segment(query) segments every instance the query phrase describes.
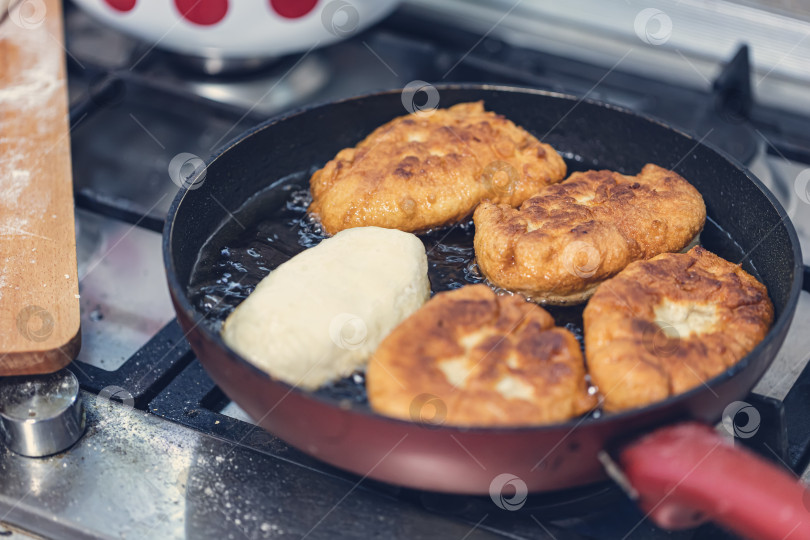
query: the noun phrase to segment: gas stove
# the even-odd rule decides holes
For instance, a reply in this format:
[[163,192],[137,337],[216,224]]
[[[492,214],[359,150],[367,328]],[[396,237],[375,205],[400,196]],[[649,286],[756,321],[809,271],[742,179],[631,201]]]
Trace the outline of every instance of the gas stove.
[[[591,539],[634,538],[734,538],[711,525],[672,534],[655,528],[616,485],[609,483],[548,494],[529,494],[522,508],[512,512],[488,497],[453,496],[405,489],[354,476],[313,459],[257,427],[206,375],[176,323],[164,277],[160,235],[167,210],[178,187],[168,172],[174,159],[203,159],[244,130],[270,116],[304,105],[407,85],[410,81],[506,83],[561,91],[614,103],[661,119],[710,142],[747,165],[773,190],[791,214],[804,243],[805,261],[810,260],[810,203],[795,182],[810,165],[810,111],[785,110],[758,101],[750,83],[750,49],[738,47],[705,89],[646,76],[618,64],[605,65],[521,45],[491,30],[478,31],[451,24],[418,1],[401,8],[381,24],[344,42],[254,68],[251,72],[212,76],[185,60],[102,26],[77,9],[66,5],[66,31],[82,321],[82,353],[69,367],[80,382],[87,415],[87,432],[71,449],[48,458],[24,458],[0,446],[0,537],[115,538],[425,537]],[[773,366],[746,400],[760,412],[760,427],[755,436],[737,440],[809,480],[810,416],[805,406],[810,387],[810,337],[802,329],[810,314],[810,295],[803,293],[791,332]]]

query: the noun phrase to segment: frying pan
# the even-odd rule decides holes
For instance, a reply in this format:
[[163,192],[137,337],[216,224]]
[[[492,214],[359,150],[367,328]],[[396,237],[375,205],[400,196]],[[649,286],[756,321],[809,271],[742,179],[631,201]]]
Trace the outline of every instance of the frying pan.
[[776,356],[791,322],[802,286],[802,259],[797,236],[782,206],[751,173],[714,149],[662,123],[613,106],[550,92],[489,85],[438,85],[441,107],[483,99],[487,109],[505,115],[557,149],[573,167],[613,169],[635,175],[648,161],[677,170],[703,193],[715,238],[726,235],[715,251],[742,264],[765,283],[775,307],[775,323],[764,340],[735,366],[692,390],[640,409],[537,427],[465,428],[395,420],[372,413],[365,405],[326,393],[307,393],[273,379],[239,356],[223,342],[209,314],[193,302],[189,292],[194,267],[212,264],[207,254],[219,231],[238,222],[239,209],[259,192],[285,191],[285,178],[304,179],[343,148],[354,145],[376,127],[406,112],[401,91],[388,91],[308,108],[266,121],[224,147],[174,200],[164,232],[164,255],[170,291],[179,320],[196,355],[216,383],[262,427],[316,458],[366,477],[417,489],[467,494],[485,494],[498,487],[492,480],[504,472],[519,478],[530,492],[558,490],[605,480],[608,470],[661,525],[673,528],[694,525],[706,515],[750,537],[781,538],[792,531],[799,537],[810,537],[810,512],[804,507],[804,489],[785,473],[723,440],[708,427],[719,420],[727,406],[744,398]]

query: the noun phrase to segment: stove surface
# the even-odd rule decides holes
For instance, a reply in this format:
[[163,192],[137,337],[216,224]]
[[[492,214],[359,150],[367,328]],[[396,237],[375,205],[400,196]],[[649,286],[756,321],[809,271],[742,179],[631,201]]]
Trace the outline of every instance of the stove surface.
[[[806,261],[810,261],[810,200],[797,189],[797,181],[810,166],[810,146],[796,133],[810,134],[810,119],[757,103],[740,119],[722,92],[683,87],[626,71],[536,51],[430,19],[408,5],[379,25],[347,41],[301,55],[283,58],[251,75],[212,77],[198,74],[171,55],[108,29],[68,4],[66,20],[82,322],[83,350],[71,368],[81,381],[89,426],[84,438],[65,453],[43,459],[26,459],[0,447],[0,536],[27,537],[28,533],[57,538],[123,538],[420,537],[592,539],[633,538],[699,539],[732,537],[711,525],[674,534],[656,529],[620,490],[610,483],[551,494],[529,494],[524,507],[514,513],[497,507],[489,497],[452,496],[409,490],[357,477],[310,458],[259,428],[213,383],[194,356],[174,318],[163,271],[160,234],[167,209],[179,185],[169,174],[170,162],[182,153],[205,159],[239,133],[273,115],[303,105],[404,86],[412,81],[504,83],[537,87],[603,100],[660,118],[713,143],[747,165],[772,189],[788,210],[802,237]],[[763,416],[758,435],[742,442],[809,481],[810,419],[805,404],[810,389],[810,335],[803,330],[810,315],[810,295],[803,292],[791,332],[771,369],[747,399]],[[732,61],[726,73],[739,76]]]

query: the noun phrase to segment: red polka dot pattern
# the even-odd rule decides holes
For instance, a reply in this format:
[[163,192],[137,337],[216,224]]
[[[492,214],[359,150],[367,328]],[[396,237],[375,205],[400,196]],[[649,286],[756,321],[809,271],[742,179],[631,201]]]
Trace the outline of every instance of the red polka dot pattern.
[[318,0],[270,0],[270,4],[273,10],[281,16],[287,18],[300,18],[312,11],[318,2]]
[[174,0],[175,5],[181,15],[186,19],[194,24],[206,26],[215,24],[221,21],[225,16],[229,7],[228,0]]
[[105,0],[108,5],[114,9],[122,12],[126,12],[132,10],[136,4],[136,0]]

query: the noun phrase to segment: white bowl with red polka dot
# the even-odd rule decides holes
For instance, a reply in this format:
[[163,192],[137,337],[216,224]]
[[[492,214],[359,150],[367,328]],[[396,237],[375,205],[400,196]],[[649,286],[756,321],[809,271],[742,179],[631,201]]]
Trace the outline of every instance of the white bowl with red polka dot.
[[393,10],[400,0],[73,0],[88,12],[112,26],[164,49],[184,54],[228,58],[270,57],[304,51],[349,37],[381,19]]

